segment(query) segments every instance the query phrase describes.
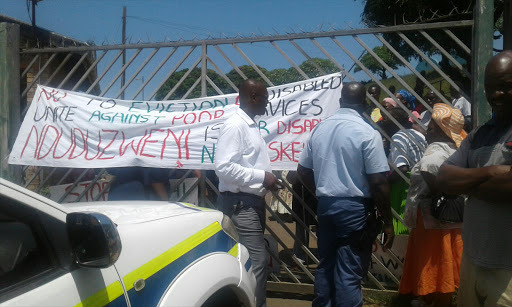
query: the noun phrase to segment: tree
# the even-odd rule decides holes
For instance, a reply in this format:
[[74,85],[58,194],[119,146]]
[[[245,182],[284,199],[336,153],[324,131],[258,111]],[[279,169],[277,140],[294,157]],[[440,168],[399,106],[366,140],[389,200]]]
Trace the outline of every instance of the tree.
[[[263,67],[257,66],[258,69],[275,85],[290,83],[302,80],[303,78],[294,67],[286,68],[280,68],[269,71]],[[177,89],[166,99],[171,100],[180,100],[201,76],[201,68],[194,68]],[[168,93],[169,93],[190,69],[184,69],[174,73],[156,93],[155,100],[163,100]],[[228,82],[213,70],[207,69],[207,75],[224,94],[234,93],[235,91]],[[308,59],[298,66],[311,78],[322,75],[322,72],[317,69]],[[338,69],[333,63],[326,59],[316,58],[311,59],[328,74],[338,71]],[[251,65],[244,65],[237,68],[248,78],[258,80],[267,84]],[[238,87],[241,85],[244,79],[234,68],[225,75]],[[201,86],[198,84],[186,98],[197,98],[201,96]],[[212,86],[207,83],[207,96],[213,96],[218,94]]]
[[[476,0],[452,0],[448,1],[442,0],[419,1],[415,0],[364,0],[365,6],[362,15],[362,21],[369,27],[391,26],[396,25],[440,22],[464,20],[471,20],[473,16],[473,8]],[[470,55],[461,51],[460,47],[454,40],[450,38],[441,30],[426,31],[445,49],[452,54],[462,57],[468,65],[472,62]],[[397,33],[384,33],[384,38],[403,56],[407,59],[420,57]],[[421,50],[428,55],[438,54],[440,52],[418,31],[407,32],[406,36]],[[443,70],[453,78],[460,80],[467,84],[469,80],[468,76],[463,76],[461,72],[450,65],[448,60],[443,54],[440,65]],[[472,27],[451,28],[450,31],[467,46],[472,47]],[[494,0],[495,12],[495,28],[500,31],[502,30],[499,22],[503,15],[504,0]],[[468,71],[472,70],[467,66]]]
[[272,82],[275,85],[280,85],[295,82],[299,80],[301,80],[301,78],[297,71],[293,68],[286,69],[284,68],[279,68],[277,69],[271,70],[268,75],[268,77]]
[[[370,54],[366,52],[360,60],[362,64],[372,72],[378,74],[381,79],[387,79],[386,68],[382,65]],[[387,65],[393,69],[397,69],[400,64],[398,59],[384,46],[377,46],[372,49],[378,57],[382,59]],[[358,66],[354,67],[354,72],[357,72],[363,70]]]
[[314,66],[311,62],[312,61],[320,67],[327,74],[335,73],[340,71],[339,69],[334,63],[327,59],[317,58],[312,58],[311,61],[307,60],[301,63],[299,66],[310,78],[318,77],[322,75],[324,74]]
[[[243,65],[238,67],[243,73],[246,77],[250,79],[254,79],[263,82],[265,85],[266,83],[263,79],[256,71],[252,66],[248,65]],[[233,69],[225,75],[238,87],[241,85],[244,80],[244,78],[234,69]],[[258,66],[257,67],[264,75],[268,77],[268,70],[262,67]]]
[[[168,99],[169,100],[180,100],[194,84],[201,75],[201,69],[196,67],[190,73],[184,80],[182,83]],[[164,84],[157,92],[155,96],[155,100],[163,100],[166,96],[189,70],[190,69],[184,69],[173,73]],[[225,93],[224,90],[231,86],[219,75],[214,70],[208,69],[207,72],[208,77]],[[187,97],[188,98],[197,98],[201,96],[201,87],[199,83]],[[207,83],[207,96],[211,96],[218,95],[217,91]]]

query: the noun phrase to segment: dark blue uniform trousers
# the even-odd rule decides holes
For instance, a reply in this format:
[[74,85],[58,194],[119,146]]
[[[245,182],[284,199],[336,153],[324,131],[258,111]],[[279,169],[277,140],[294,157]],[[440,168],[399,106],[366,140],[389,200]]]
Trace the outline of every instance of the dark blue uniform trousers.
[[317,211],[318,219],[318,249],[320,262],[316,271],[314,289],[315,297],[313,301],[313,306],[345,306],[349,307],[362,306],[363,302],[361,286],[361,281],[367,272],[371,256],[371,243],[366,244],[364,250],[352,243],[357,243],[366,223],[366,212],[364,198],[352,198],[320,197]]

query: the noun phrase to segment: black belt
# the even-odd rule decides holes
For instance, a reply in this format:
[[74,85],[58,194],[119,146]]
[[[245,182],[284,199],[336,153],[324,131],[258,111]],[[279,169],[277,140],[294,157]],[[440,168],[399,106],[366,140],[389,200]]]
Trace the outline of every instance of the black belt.
[[264,197],[262,196],[257,195],[249,193],[244,192],[240,192],[236,193],[228,191],[224,191],[226,192],[221,192],[219,193],[223,196],[236,196],[241,197],[239,196],[246,197],[256,198],[259,200],[264,199]]

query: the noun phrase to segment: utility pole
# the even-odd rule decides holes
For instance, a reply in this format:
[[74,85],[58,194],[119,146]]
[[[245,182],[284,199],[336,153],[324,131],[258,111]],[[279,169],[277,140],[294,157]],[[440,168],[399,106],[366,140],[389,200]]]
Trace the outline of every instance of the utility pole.
[[31,1],[32,13],[32,30],[34,38],[36,35],[36,15],[35,10],[36,12],[36,6],[38,2],[43,1],[41,0],[29,0]]
[[35,9],[37,2],[37,0],[33,0],[31,1],[32,3],[32,26],[35,30],[36,21],[36,18]]
[[[126,6],[123,6],[122,28],[122,44],[125,45],[126,43]],[[123,69],[126,63],[126,49],[123,49],[122,58],[122,69]],[[125,83],[125,71],[123,70],[121,78],[121,88],[124,87]],[[124,99],[124,89],[121,94],[121,99]]]
[[503,43],[503,49],[506,50],[512,50],[512,0],[505,0],[504,4],[503,23],[503,38],[504,36]]

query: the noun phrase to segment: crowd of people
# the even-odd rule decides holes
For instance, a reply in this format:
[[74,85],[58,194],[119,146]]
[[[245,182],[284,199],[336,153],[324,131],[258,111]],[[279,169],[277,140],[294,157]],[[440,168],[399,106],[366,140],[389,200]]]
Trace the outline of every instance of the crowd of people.
[[[459,287],[460,266],[463,250],[461,231],[463,221],[451,222],[442,221],[431,212],[432,205],[442,196],[436,182],[441,166],[460,146],[467,134],[464,128],[468,129],[471,118],[471,105],[452,85],[450,92],[452,100],[451,105],[445,104],[439,95],[445,95],[440,88],[436,92],[431,89],[423,93],[423,88],[414,93],[424,99],[424,105],[412,94],[404,89],[397,90],[394,97],[387,97],[381,100],[379,86],[371,85],[368,89],[368,95],[381,104],[370,110],[371,117],[381,134],[383,145],[391,170],[386,176],[390,189],[390,205],[403,220],[393,219],[395,234],[409,234],[407,250],[398,294],[409,297],[411,306],[451,306],[454,294]],[[462,84],[456,81],[457,88],[462,88]]]
[[[512,51],[504,51],[492,58],[487,65],[485,73],[485,88],[487,100],[493,110],[492,120],[467,134],[471,121],[471,105],[454,86],[450,89],[451,104],[443,103],[449,100],[440,89],[412,94],[405,89],[385,91],[394,93],[393,97],[381,97],[381,89],[374,84],[367,89],[359,82],[345,83],[341,91],[340,109],[332,116],[319,123],[304,146],[296,172],[288,173],[287,181],[302,198],[293,200],[294,214],[304,217],[303,223],[297,224],[297,236],[307,247],[309,235],[305,228],[316,222],[301,205],[305,203],[316,210],[319,264],[316,270],[313,306],[363,306],[361,283],[366,275],[371,258],[372,246],[379,233],[383,250],[391,248],[396,234],[410,233],[398,294],[412,296],[411,306],[452,306],[454,293],[458,291],[459,306],[511,306],[512,299],[512,236],[507,235],[512,226],[512,208],[507,201],[512,189]],[[267,257],[265,250],[265,193],[279,190],[282,184],[272,172],[267,147],[253,118],[264,113],[268,102],[267,89],[261,82],[249,79],[240,86],[240,109],[226,121],[220,131],[215,159],[215,173],[218,178],[218,208],[231,218],[240,235],[240,242],[248,248],[257,282],[256,299],[257,306],[266,306]],[[163,174],[145,169],[120,169],[117,182],[111,192],[111,199],[121,198],[129,192],[155,199],[166,199],[168,191],[162,188]],[[454,206],[455,195],[463,199],[464,216],[457,220],[443,220],[437,210]],[[300,244],[296,244],[293,252],[300,258],[307,258]],[[375,107],[368,109],[367,92]],[[392,207],[402,219],[393,218]]]
[[[512,51],[504,51],[492,58],[487,65],[485,73],[486,99],[493,109],[492,120],[467,134],[471,127],[471,105],[453,86],[450,91],[452,101],[448,104],[442,101],[450,101],[441,90],[411,93],[403,89],[396,91],[395,96],[381,99],[380,87],[373,85],[368,88],[368,97],[381,105],[364,110],[364,96],[358,83],[345,84],[341,94],[340,111],[318,125],[312,134],[299,161],[298,173],[314,183],[318,200],[318,242],[320,263],[316,273],[314,306],[362,306],[360,286],[368,267],[368,244],[360,234],[365,232],[374,240],[376,235],[371,230],[373,222],[366,202],[374,202],[383,222],[384,248],[390,248],[394,234],[409,233],[406,256],[398,293],[410,298],[409,306],[452,306],[457,290],[458,306],[512,306],[512,265],[511,258],[512,238],[507,235],[512,226],[512,210],[507,201],[512,189]],[[400,214],[402,219],[391,222],[390,207]],[[421,95],[425,104],[419,102],[416,95]]]

